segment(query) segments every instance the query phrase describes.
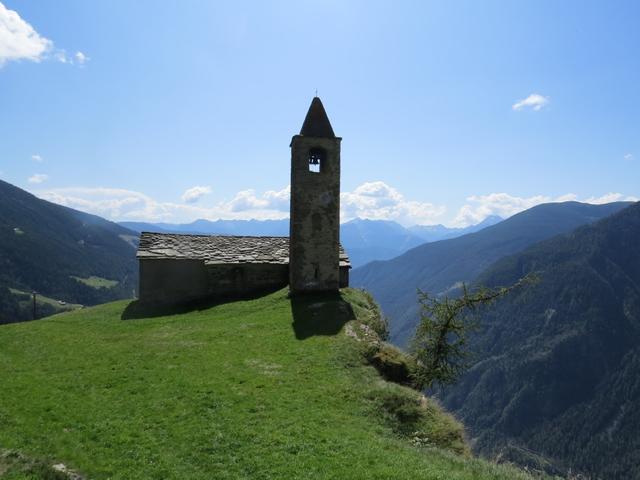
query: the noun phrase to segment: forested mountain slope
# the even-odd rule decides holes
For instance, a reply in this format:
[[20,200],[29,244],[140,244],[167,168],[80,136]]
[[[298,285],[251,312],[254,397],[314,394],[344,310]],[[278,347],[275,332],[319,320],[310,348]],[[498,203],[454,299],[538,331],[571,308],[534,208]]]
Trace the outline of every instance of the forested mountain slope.
[[454,410],[469,428],[478,451],[529,462],[535,453],[552,460],[559,467],[586,472],[595,478],[618,479],[640,479],[640,310],[640,202],[610,217],[535,245],[520,253],[503,259],[479,277],[478,283],[491,286],[511,284],[530,272],[538,272],[539,282],[509,295],[480,315],[481,327],[470,348],[476,355],[476,365],[444,397],[445,405]]
[[574,229],[579,226],[595,221],[612,214],[628,206],[630,202],[620,202],[603,205],[593,205],[573,202],[539,205],[483,230],[457,238],[425,244],[415,248],[392,260],[381,262],[374,262],[352,271],[351,282],[353,286],[365,288],[372,293],[390,319],[392,341],[403,346],[414,332],[418,317],[416,289],[420,288],[432,294],[445,293],[454,293],[460,282],[471,282],[483,271],[500,258],[520,251],[537,242]]
[[6,182],[0,181],[0,323],[30,318],[31,308],[25,310],[20,292],[29,292],[36,290],[39,294],[69,303],[90,305],[122,298],[131,298],[137,285],[137,263],[135,257],[137,236],[134,232],[104,219],[42,200]]

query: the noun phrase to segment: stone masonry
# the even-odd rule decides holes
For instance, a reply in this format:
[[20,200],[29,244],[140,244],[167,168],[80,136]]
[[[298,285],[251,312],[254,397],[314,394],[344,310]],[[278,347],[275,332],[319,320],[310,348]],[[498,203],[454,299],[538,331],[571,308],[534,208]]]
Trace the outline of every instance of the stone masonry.
[[318,291],[337,291],[340,286],[339,232],[340,218],[340,148],[341,138],[335,136],[321,101],[317,96],[312,102],[300,133],[292,138],[291,145],[290,259],[290,289],[293,294]]
[[285,287],[288,282],[291,294],[333,291],[348,286],[350,262],[339,241],[340,181],[340,138],[335,136],[321,101],[317,96],[312,102],[299,135],[293,137],[291,143],[291,174],[290,237],[265,237],[193,235],[142,232],[137,255],[140,265],[139,297],[142,302],[172,304],[227,297],[244,296]]

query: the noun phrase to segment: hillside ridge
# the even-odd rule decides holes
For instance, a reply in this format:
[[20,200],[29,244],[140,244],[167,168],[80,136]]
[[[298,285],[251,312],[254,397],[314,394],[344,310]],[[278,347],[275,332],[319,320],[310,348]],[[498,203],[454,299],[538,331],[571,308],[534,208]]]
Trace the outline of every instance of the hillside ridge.
[[470,283],[487,268],[502,257],[516,253],[537,242],[574,229],[585,224],[593,222],[619,211],[632,204],[628,201],[597,205],[575,202],[540,204],[478,232],[451,239],[421,245],[391,260],[374,262],[353,270],[350,277],[352,286],[365,288],[373,294],[390,320],[391,339],[396,345],[406,345],[418,322],[417,287],[434,295],[453,291],[463,282]]
[[257,299],[201,307],[192,311],[131,320],[121,320],[128,303],[122,301],[60,315],[27,324],[0,326],[0,380],[5,394],[0,397],[0,448],[22,451],[27,456],[60,462],[90,478],[246,478],[461,479],[527,479],[523,472],[468,457],[460,425],[431,400],[426,400],[415,390],[383,380],[363,355],[372,345],[345,334],[346,324],[353,330],[376,331],[377,311],[366,294],[349,288],[337,296],[309,297],[291,301],[283,290]]
[[[57,301],[73,304],[92,305],[123,298],[132,298],[137,287],[138,270],[135,255],[137,236],[134,232],[107,220],[43,200],[6,182],[0,181],[0,246],[0,323],[32,319],[30,295],[33,290],[56,301],[47,303],[41,301],[38,306],[38,317],[55,312]],[[16,294],[16,290],[26,294]]]
[[477,282],[486,286],[507,285],[534,271],[539,278],[537,283],[502,300],[479,316],[481,328],[469,343],[477,361],[467,375],[443,394],[444,403],[468,425],[477,450],[489,456],[497,455],[533,466],[537,461],[525,452],[534,452],[552,461],[552,472],[582,471],[595,478],[620,479],[640,479],[637,457],[640,445],[636,430],[640,424],[640,412],[632,406],[640,404],[640,239],[640,203],[636,203],[595,223],[536,244],[514,255],[505,257],[479,276]]

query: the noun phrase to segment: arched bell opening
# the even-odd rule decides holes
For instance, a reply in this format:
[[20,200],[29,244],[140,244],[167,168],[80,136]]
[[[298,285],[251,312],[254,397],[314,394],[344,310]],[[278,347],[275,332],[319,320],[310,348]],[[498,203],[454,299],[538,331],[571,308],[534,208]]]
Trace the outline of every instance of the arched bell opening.
[[308,161],[309,167],[309,171],[315,173],[319,173],[322,171],[323,165],[326,161],[326,151],[321,148],[312,148],[309,152]]

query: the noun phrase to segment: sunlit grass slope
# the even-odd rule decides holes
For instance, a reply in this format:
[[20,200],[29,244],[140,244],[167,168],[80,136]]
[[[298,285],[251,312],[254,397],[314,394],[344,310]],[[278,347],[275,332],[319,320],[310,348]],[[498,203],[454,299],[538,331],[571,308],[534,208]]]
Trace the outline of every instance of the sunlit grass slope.
[[[52,463],[62,463],[89,478],[154,479],[512,479],[529,478],[519,472],[468,457],[457,423],[433,404],[420,404],[417,392],[384,381],[361,357],[362,343],[344,334],[346,321],[356,324],[371,312],[364,293],[348,289],[339,296],[307,299],[292,303],[284,290],[255,300],[233,302],[190,312],[150,318],[121,319],[128,302],[120,302],[54,316],[41,321],[0,326],[0,449]],[[40,477],[36,474],[0,463],[0,474],[12,479]],[[417,418],[412,408],[418,405],[423,410]],[[420,430],[415,439],[406,428]]]

